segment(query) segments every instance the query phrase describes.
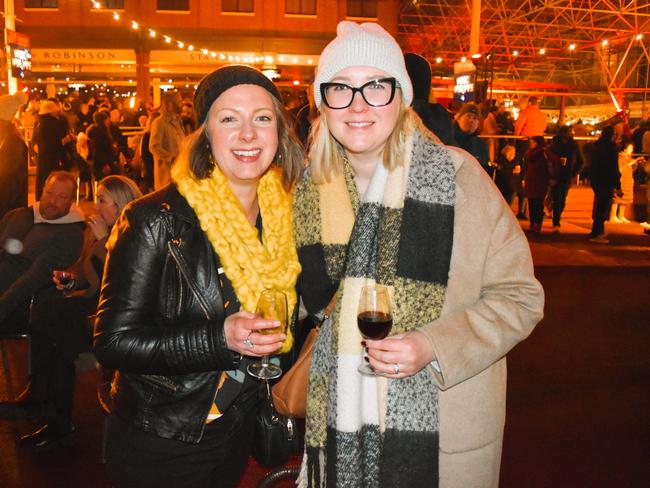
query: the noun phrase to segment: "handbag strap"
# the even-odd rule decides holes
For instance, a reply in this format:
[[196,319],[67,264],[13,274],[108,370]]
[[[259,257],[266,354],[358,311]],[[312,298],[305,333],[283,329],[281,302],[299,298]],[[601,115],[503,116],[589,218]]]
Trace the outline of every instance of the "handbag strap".
[[337,301],[338,295],[336,292],[328,304],[325,308],[323,312],[321,324],[327,320],[330,316],[332,313],[335,307]]

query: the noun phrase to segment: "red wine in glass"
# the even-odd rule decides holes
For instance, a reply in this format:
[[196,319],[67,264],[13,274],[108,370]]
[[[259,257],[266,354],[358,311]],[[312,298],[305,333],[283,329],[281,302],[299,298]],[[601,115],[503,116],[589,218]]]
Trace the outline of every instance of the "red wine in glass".
[[[69,271],[55,270],[53,273],[54,276],[58,281],[61,286],[66,287],[70,286],[73,282],[75,278],[74,273]],[[69,297],[71,292],[68,288],[61,291],[65,297]]]
[[358,315],[357,319],[359,328],[361,333],[364,338],[375,340],[380,340],[385,338],[391,330],[392,324],[392,316],[384,312],[364,311]]
[[[390,298],[387,287],[380,285],[373,285],[371,286],[364,286],[362,289],[358,308],[357,323],[362,336],[367,339],[376,340],[384,339],[391,331],[393,319],[392,319]],[[358,369],[361,374],[371,376],[377,375],[368,363],[362,362]]]

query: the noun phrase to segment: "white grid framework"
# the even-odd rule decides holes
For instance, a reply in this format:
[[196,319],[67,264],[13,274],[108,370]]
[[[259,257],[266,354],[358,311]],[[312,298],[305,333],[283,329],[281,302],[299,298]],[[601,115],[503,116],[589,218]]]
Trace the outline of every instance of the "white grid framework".
[[[494,79],[566,83],[578,88],[607,88],[618,96],[638,97],[647,90],[648,78],[650,31],[650,2],[630,0],[482,0],[479,49],[484,61],[489,53],[494,57]],[[405,0],[400,3],[398,37],[404,49],[422,54],[428,58],[436,74],[449,73],[454,62],[475,53],[469,53],[472,0]],[[436,64],[436,58],[443,60]]]

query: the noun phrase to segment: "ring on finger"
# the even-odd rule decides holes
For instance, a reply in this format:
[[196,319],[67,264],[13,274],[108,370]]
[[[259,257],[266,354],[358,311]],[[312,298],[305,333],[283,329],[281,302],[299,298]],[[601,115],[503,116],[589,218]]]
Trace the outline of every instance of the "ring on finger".
[[244,345],[249,349],[253,349],[255,345],[252,342],[250,338],[252,331],[251,331],[247,337],[243,340]]
[[394,363],[394,374],[396,374],[396,375],[400,373],[400,367],[398,363]]

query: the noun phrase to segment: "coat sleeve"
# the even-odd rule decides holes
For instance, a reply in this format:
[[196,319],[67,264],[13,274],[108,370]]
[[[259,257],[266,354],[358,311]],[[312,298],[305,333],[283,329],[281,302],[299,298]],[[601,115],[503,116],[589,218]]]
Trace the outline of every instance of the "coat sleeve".
[[146,374],[171,375],[208,371],[233,369],[237,355],[227,349],[222,321],[211,319],[164,324],[160,314],[159,293],[166,253],[165,242],[145,218],[138,217],[131,208],[127,208],[116,224],[108,243],[108,253],[101,290],[94,335],[94,351],[99,362],[105,367],[133,373]]
[[527,337],[543,316],[544,294],[541,286],[534,276],[532,259],[527,241],[521,232],[508,207],[504,204],[491,234],[482,272],[477,273],[476,278],[468,277],[463,279],[480,279],[480,295],[474,303],[464,307],[458,307],[421,329],[430,337],[437,362],[432,369],[440,388],[445,390],[481,372],[502,358],[519,342]]
[[149,143],[149,149],[156,159],[171,161],[175,155],[168,149],[169,145],[169,138],[168,129],[161,119],[162,119],[162,115],[152,123],[151,132]]

